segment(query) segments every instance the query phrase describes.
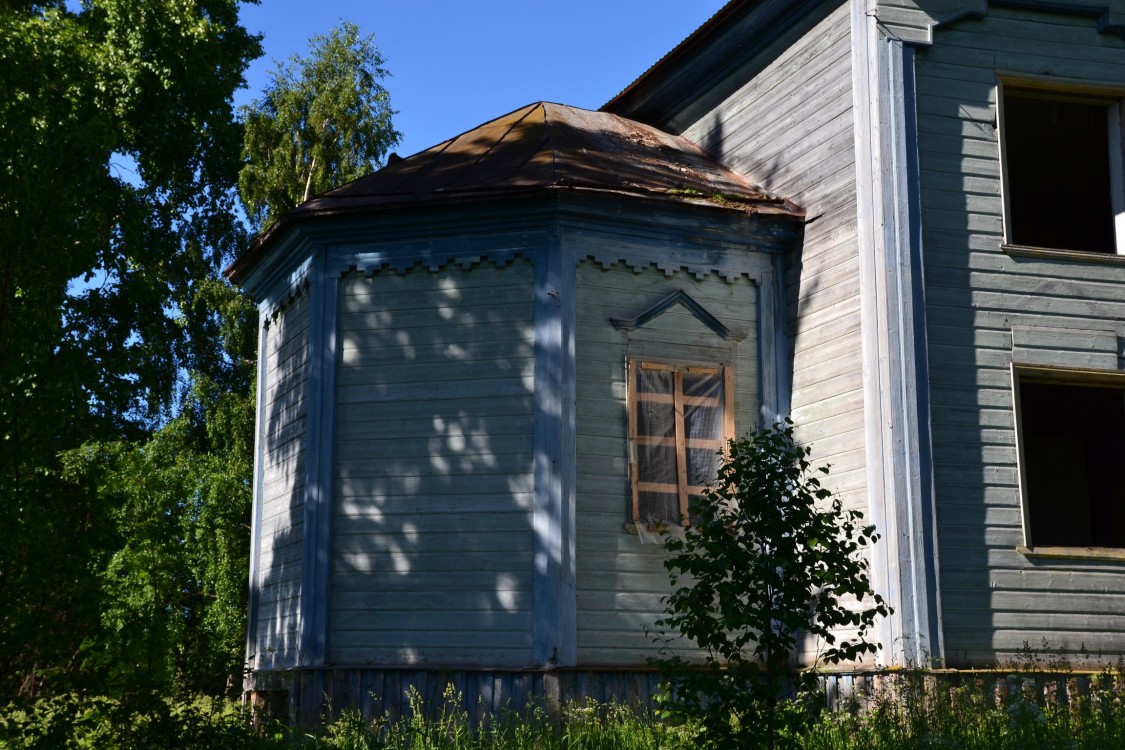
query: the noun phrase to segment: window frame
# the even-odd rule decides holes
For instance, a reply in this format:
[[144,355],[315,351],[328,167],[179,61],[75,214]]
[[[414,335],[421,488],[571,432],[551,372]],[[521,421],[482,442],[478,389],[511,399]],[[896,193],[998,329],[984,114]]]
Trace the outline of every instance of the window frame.
[[1032,512],[1030,494],[1024,407],[1021,385],[1026,383],[1087,388],[1107,388],[1121,391],[1125,400],[1125,372],[1034,366],[1012,363],[1011,370],[1017,467],[1017,478],[1020,497],[1022,543],[1015,548],[1028,558],[1066,559],[1100,559],[1125,560],[1125,544],[1116,547],[1060,545],[1036,545],[1032,535]]
[[[646,437],[639,434],[638,425],[639,403],[644,400],[637,387],[637,372],[643,369],[673,372],[673,399],[675,419],[675,434],[671,441],[676,453],[676,484],[680,517],[684,526],[688,523],[690,497],[701,494],[706,487],[687,484],[687,450],[691,447],[685,434],[684,419],[684,408],[687,398],[706,399],[711,397],[685,397],[683,393],[683,375],[694,373],[719,375],[722,383],[722,451],[735,434],[735,384],[733,368],[730,364],[673,361],[642,357],[626,357],[630,508],[631,523],[641,524],[650,522],[641,516],[640,494],[644,489],[639,477],[638,446]],[[667,519],[658,519],[658,523],[677,524]],[[663,444],[669,438],[659,438],[654,444]]]
[[[1001,173],[1002,221],[1003,233],[1002,248],[1012,254],[1081,256],[1106,259],[1110,258],[1125,259],[1125,88],[1118,84],[1004,74],[1000,73],[996,89],[997,127]],[[1009,170],[1011,162],[1006,137],[1006,116],[1005,105],[1007,94],[1013,92],[1030,98],[1057,99],[1078,103],[1105,104],[1107,118],[1111,216],[1114,239],[1114,251],[1110,253],[1096,251],[1018,244],[1013,241],[1012,191]]]

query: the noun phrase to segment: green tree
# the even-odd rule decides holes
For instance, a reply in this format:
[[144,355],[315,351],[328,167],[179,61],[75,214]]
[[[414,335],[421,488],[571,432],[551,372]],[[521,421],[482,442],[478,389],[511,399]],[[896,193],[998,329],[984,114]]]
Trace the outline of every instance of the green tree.
[[[253,460],[254,397],[257,315],[252,302],[212,274],[194,282],[191,296],[176,307],[176,323],[188,333],[182,362],[184,387],[163,423],[150,436],[133,440],[92,442],[66,454],[69,475],[78,486],[93,487],[118,535],[101,569],[100,630],[86,640],[83,653],[88,670],[101,676],[104,691],[129,699],[131,706],[143,708],[162,695],[221,694],[239,686],[245,639],[246,587]],[[360,64],[329,45],[324,52],[335,56],[333,65]],[[250,167],[269,157],[246,146]],[[365,76],[349,76],[341,69],[340,80],[363,81]],[[341,132],[343,140],[356,141],[350,132]],[[322,66],[324,61],[311,59],[308,66]],[[332,96],[348,99],[337,89]]]
[[238,24],[238,0],[85,0],[76,10],[62,2],[17,2],[0,5],[0,309],[0,551],[0,698],[37,693],[56,675],[70,687],[83,687],[90,635],[99,631],[104,591],[100,575],[122,542],[112,499],[62,467],[60,456],[89,442],[143,439],[183,395],[182,371],[209,357],[206,337],[190,325],[208,317],[193,314],[205,285],[246,240],[234,212],[241,131],[230,104],[248,61],[260,54],[259,41]]
[[103,676],[103,691],[135,700],[167,695],[224,694],[238,686],[244,639],[254,425],[253,387],[256,311],[250,301],[220,280],[206,279],[196,302],[214,322],[218,356],[207,371],[194,370],[179,413],[145,440],[90,443],[65,455],[68,475],[79,484],[93,487],[105,503],[118,540],[100,575],[103,596],[99,631],[88,636],[83,651],[88,668]]
[[246,211],[253,224],[262,229],[280,217],[282,213],[317,194],[364,175],[381,166],[388,151],[398,143],[401,135],[393,129],[390,95],[380,82],[388,75],[373,36],[361,37],[357,25],[345,22],[325,35],[311,38],[308,58],[293,56],[285,65],[279,65],[262,97],[241,111],[246,125],[243,155],[246,163],[239,176],[239,189]]
[[[705,746],[723,748],[774,747],[779,737],[789,736],[802,712],[792,701],[798,680],[795,658],[798,635],[804,633],[824,645],[813,666],[851,661],[878,649],[865,637],[877,618],[891,611],[869,583],[865,548],[878,538],[873,526],[860,526],[861,513],[843,509],[840,499],[823,486],[816,474],[828,474],[828,468],[811,469],[810,450],[795,443],[790,421],[730,442],[714,487],[692,503],[692,518],[683,536],[665,535],[666,562],[674,592],[666,598],[666,613],[653,637],[663,646],[661,657],[653,660],[667,678],[661,699],[669,715],[700,719]],[[672,653],[668,631],[692,640],[706,653],[701,665]],[[839,639],[841,628],[854,632],[854,637]]]

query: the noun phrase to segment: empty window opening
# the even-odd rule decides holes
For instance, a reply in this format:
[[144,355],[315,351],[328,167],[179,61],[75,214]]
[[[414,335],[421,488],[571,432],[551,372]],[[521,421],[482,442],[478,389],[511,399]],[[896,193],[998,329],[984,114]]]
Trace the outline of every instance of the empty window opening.
[[1121,169],[1121,101],[1009,87],[1004,88],[1003,113],[1006,176],[1007,232],[1009,243],[1037,247],[1105,253],[1117,253],[1121,205],[1121,176],[1113,172]]
[[632,360],[629,364],[629,402],[630,466],[633,520],[642,523],[682,523],[688,516],[690,498],[702,494],[717,476],[721,452],[734,433],[732,372],[729,366],[678,365]]
[[1125,404],[1125,387],[1089,386],[1021,380],[1019,393],[1021,425],[1022,471],[1030,546],[1125,547]]

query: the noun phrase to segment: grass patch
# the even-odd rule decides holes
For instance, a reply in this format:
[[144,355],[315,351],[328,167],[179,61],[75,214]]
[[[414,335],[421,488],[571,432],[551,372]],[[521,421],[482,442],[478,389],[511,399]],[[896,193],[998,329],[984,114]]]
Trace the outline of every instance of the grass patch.
[[[188,750],[658,750],[697,750],[699,726],[692,724],[671,725],[657,720],[653,713],[615,704],[566,705],[552,711],[543,706],[501,713],[475,724],[455,694],[447,691],[442,702],[427,706],[419,694],[410,695],[411,711],[396,721],[367,721],[357,710],[344,710],[316,732],[293,732],[278,724],[256,728],[242,706],[212,701],[174,702],[144,710],[131,709],[110,699],[67,694],[22,707],[13,705],[0,709],[0,749],[22,750],[184,748]],[[964,676],[947,679],[919,672],[895,677],[893,688],[871,696],[858,696],[842,710],[814,712],[799,732],[778,738],[776,747],[803,750],[904,750],[944,748],[970,750],[1096,750],[1125,748],[1125,675],[1119,667],[1090,678],[1083,690],[1077,691],[1078,677],[1063,675]]]

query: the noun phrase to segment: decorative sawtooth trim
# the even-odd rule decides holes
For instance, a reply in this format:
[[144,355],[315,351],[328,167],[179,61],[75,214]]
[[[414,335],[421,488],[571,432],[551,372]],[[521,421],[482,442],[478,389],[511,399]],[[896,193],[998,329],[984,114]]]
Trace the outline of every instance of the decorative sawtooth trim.
[[260,317],[267,328],[271,326],[286,309],[290,307],[302,296],[308,293],[309,287],[309,278],[307,274],[295,279],[294,283],[283,289],[281,296],[276,297],[272,295],[260,306]]
[[437,273],[451,265],[456,265],[466,270],[487,263],[503,269],[520,256],[530,260],[532,251],[524,247],[510,247],[494,250],[481,251],[475,248],[467,251],[446,251],[434,254],[420,254],[413,250],[401,252],[350,252],[332,260],[327,271],[330,275],[341,276],[347,273],[361,273],[369,278],[379,272],[389,269],[400,275],[420,266],[432,273]]
[[718,276],[729,284],[733,284],[745,278],[757,284],[769,275],[768,269],[772,263],[771,255],[767,253],[759,253],[760,259],[748,258],[744,259],[733,256],[723,256],[724,263],[691,263],[679,258],[673,259],[662,259],[654,252],[651,257],[644,257],[648,254],[631,254],[623,258],[619,252],[612,255],[588,253],[579,257],[578,262],[588,261],[597,264],[604,270],[609,270],[615,266],[629,267],[635,274],[639,274],[651,268],[655,268],[671,279],[677,271],[684,271],[700,281],[713,274]]
[[268,322],[276,318],[285,308],[289,306],[299,297],[307,292],[309,288],[314,257],[310,254],[290,273],[275,281],[259,305],[259,313],[262,319]]

